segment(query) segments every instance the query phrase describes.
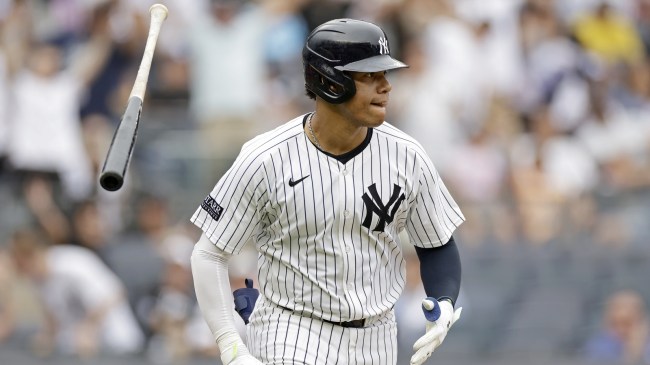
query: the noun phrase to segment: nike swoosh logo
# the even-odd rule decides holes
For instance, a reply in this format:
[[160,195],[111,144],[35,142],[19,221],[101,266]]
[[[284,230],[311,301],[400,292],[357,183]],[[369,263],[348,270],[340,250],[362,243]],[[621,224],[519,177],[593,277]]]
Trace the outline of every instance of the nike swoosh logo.
[[307,175],[295,181],[293,181],[293,178],[290,178],[289,183],[288,183],[290,187],[293,187],[298,184],[304,180],[311,175]]

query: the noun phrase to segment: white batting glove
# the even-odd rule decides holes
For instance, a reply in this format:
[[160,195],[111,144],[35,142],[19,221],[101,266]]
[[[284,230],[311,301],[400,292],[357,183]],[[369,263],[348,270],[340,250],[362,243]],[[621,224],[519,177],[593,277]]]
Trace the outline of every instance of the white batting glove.
[[258,360],[249,353],[245,345],[241,341],[237,341],[221,349],[221,360],[224,365],[263,365],[265,364]]
[[445,299],[439,302],[435,299],[430,297],[423,300],[422,304],[422,308],[426,318],[426,333],[416,341],[413,347],[415,354],[411,357],[410,365],[422,365],[440,345],[444,340],[450,328],[459,318],[462,311],[462,307],[455,310],[450,302]]

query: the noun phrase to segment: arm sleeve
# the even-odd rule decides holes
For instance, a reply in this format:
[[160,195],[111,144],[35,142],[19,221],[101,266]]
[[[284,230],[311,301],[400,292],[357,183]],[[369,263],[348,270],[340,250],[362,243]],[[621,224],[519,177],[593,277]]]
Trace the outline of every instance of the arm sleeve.
[[447,299],[451,300],[452,305],[456,302],[459,293],[461,280],[461,264],[460,257],[457,246],[453,237],[444,245],[436,248],[427,248],[415,247],[420,263],[420,273],[423,286],[428,297],[432,297],[438,300]]
[[214,337],[221,352],[223,361],[225,351],[235,348],[237,352],[233,357],[249,353],[238,332],[233,318],[234,303],[228,275],[228,263],[230,256],[210,242],[206,235],[202,236],[195,246],[191,256],[191,265],[196,294],[199,307]]
[[459,207],[444,184],[430,159],[423,154],[419,157],[420,163],[416,200],[410,210],[406,227],[408,233],[415,245],[424,248],[431,248],[441,246],[448,242],[454,231],[465,219]]

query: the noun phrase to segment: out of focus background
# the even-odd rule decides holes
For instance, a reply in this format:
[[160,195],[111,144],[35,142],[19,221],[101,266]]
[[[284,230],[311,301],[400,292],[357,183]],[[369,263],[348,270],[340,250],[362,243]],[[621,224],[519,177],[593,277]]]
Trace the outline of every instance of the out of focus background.
[[[104,192],[96,182],[112,135],[123,112],[144,47],[152,0],[0,0],[0,364],[219,364],[216,346],[196,307],[188,258],[200,231],[189,225],[189,217],[235,158],[243,142],[314,107],[304,93],[300,53],[307,34],[318,24],[334,18],[351,17],[376,22],[387,31],[393,55],[411,67],[388,75],[393,87],[388,121],[415,136],[424,145],[468,219],[455,235],[461,250],[464,273],[460,304],[464,313],[430,364],[650,364],[650,341],[647,304],[650,299],[650,0],[257,0],[162,0],[171,12],[158,42],[137,142],[125,186],[119,192]],[[418,303],[423,298],[415,255],[406,244],[409,271],[407,287],[397,306],[401,365],[408,362],[412,344],[425,330]],[[247,249],[231,266],[233,288],[243,287],[243,277],[255,277],[255,253]]]

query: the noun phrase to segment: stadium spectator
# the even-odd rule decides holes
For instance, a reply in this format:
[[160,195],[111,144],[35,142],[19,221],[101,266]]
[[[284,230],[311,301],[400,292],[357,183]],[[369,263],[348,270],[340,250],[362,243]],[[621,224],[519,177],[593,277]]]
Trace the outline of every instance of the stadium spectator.
[[141,350],[144,337],[128,305],[125,292],[121,282],[99,259],[93,252],[78,246],[62,245],[50,246],[34,233],[27,230],[14,232],[10,244],[10,252],[18,273],[30,280],[37,288],[46,319],[41,330],[35,339],[34,350],[40,354],[59,353],[89,358],[101,353],[122,355],[135,353]]
[[267,75],[264,53],[264,33],[266,29],[266,21],[259,6],[253,2],[234,0],[212,0],[209,10],[201,14],[188,29],[188,40],[190,77],[189,88],[190,95],[189,108],[200,129],[200,138],[197,142],[203,153],[210,158],[210,163],[203,168],[205,181],[214,181],[215,175],[220,173],[236,156],[237,147],[254,135],[257,129],[266,127],[256,125],[256,121],[264,107]]
[[102,219],[100,210],[98,209],[96,200],[89,199],[76,204],[71,214],[72,243],[84,247],[96,253],[102,260],[106,261],[106,251],[110,250],[109,245],[115,244],[114,235],[110,230],[105,220]]
[[154,333],[148,324],[151,310],[162,285],[165,268],[166,253],[163,243],[170,227],[168,203],[165,198],[149,194],[141,194],[135,203],[134,215],[128,220],[133,223],[115,237],[116,244],[106,246],[103,255],[109,266],[124,283],[130,304],[136,315],[138,320],[148,339]]
[[264,56],[268,72],[268,96],[274,120],[284,120],[286,115],[294,112],[298,105],[304,105],[303,79],[294,70],[302,68],[301,59],[302,46],[308,34],[306,21],[301,17],[299,11],[305,0],[269,0],[262,3],[268,28],[267,37],[264,43]]
[[510,154],[510,160],[512,167],[513,194],[521,221],[521,228],[526,240],[534,244],[544,244],[558,238],[572,226],[567,215],[579,199],[589,195],[596,186],[599,177],[595,161],[577,141],[569,136],[558,132],[554,125],[550,114],[547,108],[541,108],[530,117],[530,133],[522,134],[512,147]]
[[453,147],[449,166],[445,172],[453,193],[463,207],[465,216],[469,217],[467,223],[459,233],[466,245],[473,246],[490,239],[505,242],[512,241],[514,237],[514,227],[511,223],[513,219],[512,214],[504,203],[504,199],[509,180],[508,159],[505,151],[496,143],[487,124],[470,136],[467,143],[458,143]]
[[193,292],[190,264],[190,258],[194,243],[194,237],[190,237],[190,232],[186,225],[180,225],[161,241],[165,263],[161,285],[148,316],[148,325],[153,332],[147,351],[149,359],[157,363],[176,363],[187,361],[193,356],[199,356],[212,358],[219,354],[211,332],[200,314]]
[[79,110],[84,89],[96,73],[108,51],[106,34],[99,32],[83,46],[70,65],[65,65],[65,49],[55,42],[47,40],[36,40],[30,43],[25,64],[12,76],[12,111],[10,121],[9,147],[8,152],[10,162],[15,169],[23,171],[28,177],[32,171],[54,173],[60,177],[62,188],[67,197],[74,200],[82,199],[90,194],[94,186],[87,154],[84,149],[80,127]]
[[621,191],[650,186],[650,166],[646,157],[650,150],[650,131],[648,122],[634,118],[634,114],[630,114],[628,110],[611,98],[608,92],[608,84],[604,82],[594,84],[590,91],[590,108],[586,119],[576,132],[577,139],[583,144],[598,164],[601,172],[604,186]]
[[636,291],[621,291],[613,294],[608,298],[603,315],[603,328],[588,341],[585,348],[586,357],[593,361],[605,363],[634,364],[650,364],[650,329],[645,301]]
[[574,32],[577,39],[587,50],[593,52],[610,64],[625,63],[635,63],[642,59],[644,55],[644,50],[642,40],[634,25],[630,20],[619,13],[610,5],[608,1],[601,1],[601,4],[597,7],[593,13],[588,13],[577,19],[574,28]]

